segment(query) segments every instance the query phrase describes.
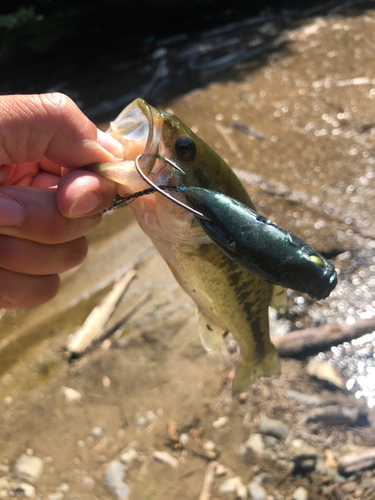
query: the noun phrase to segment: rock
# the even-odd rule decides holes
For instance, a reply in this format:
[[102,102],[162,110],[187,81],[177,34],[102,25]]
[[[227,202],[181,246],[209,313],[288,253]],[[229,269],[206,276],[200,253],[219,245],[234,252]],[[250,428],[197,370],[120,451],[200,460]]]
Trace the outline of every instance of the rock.
[[294,492],[292,496],[292,500],[307,500],[308,498],[308,493],[306,489],[302,487],[298,487]]
[[93,487],[95,483],[93,479],[89,476],[84,476],[82,479],[82,486],[87,488],[91,488]]
[[114,458],[107,466],[105,474],[105,481],[108,487],[114,490],[119,500],[128,500],[130,493],[130,489],[123,481],[124,476],[125,472],[125,466],[118,460]]
[[176,469],[178,466],[178,460],[169,454],[170,453],[159,451],[154,451],[153,456],[155,459],[165,464],[170,466],[172,468]]
[[345,381],[342,376],[340,371],[336,368],[330,365],[326,362],[318,361],[315,359],[311,359],[307,365],[306,370],[309,375],[317,378],[320,380],[325,381],[343,390],[346,386]]
[[7,405],[9,405],[13,402],[13,398],[10,396],[6,396],[4,399],[4,403]]
[[295,453],[294,462],[294,473],[306,473],[311,472],[315,470],[316,463],[318,455],[318,451],[313,447],[307,444],[303,444],[298,447]]
[[122,453],[120,457],[121,462],[125,463],[126,464],[130,464],[138,455],[137,451],[134,449],[129,449],[129,450]]
[[24,454],[17,460],[16,465],[16,472],[18,475],[27,477],[34,480],[37,480],[41,474],[43,469],[43,463],[41,459],[37,457],[33,456],[29,456]]
[[57,491],[60,491],[64,493],[68,492],[70,489],[70,487],[68,483],[62,483],[57,489]]
[[260,418],[259,429],[260,433],[268,435],[273,436],[279,439],[285,439],[288,435],[290,431],[290,428],[282,422],[269,418],[262,414]]
[[265,445],[262,438],[261,434],[256,433],[258,434],[251,434],[245,444],[248,449],[252,451],[256,454],[262,456],[264,456],[265,452]]
[[343,484],[342,484],[341,488],[343,492],[349,494],[354,493],[357,488],[358,484],[354,481],[350,481]]
[[304,394],[293,390],[289,390],[286,392],[286,396],[291,399],[293,399],[298,402],[309,405],[318,405],[322,403],[322,400],[320,396],[316,395],[312,395]]
[[63,386],[62,389],[64,395],[67,402],[71,402],[78,401],[82,399],[82,395],[76,390],[75,389]]
[[61,492],[54,492],[56,493],[49,494],[47,498],[49,499],[47,500],[63,500],[64,498],[64,494]]
[[279,443],[279,440],[273,436],[269,436],[265,435],[263,439],[263,441],[266,447],[268,448],[272,448],[276,447]]
[[239,484],[242,483],[242,482],[240,477],[236,476],[236,477],[229,478],[224,481],[219,487],[218,489],[219,493],[224,494],[236,492]]
[[101,427],[97,426],[95,427],[91,430],[91,432],[92,436],[97,437],[98,437],[102,436],[103,432],[103,429]]
[[250,500],[266,500],[267,494],[265,490],[259,483],[254,480],[248,485],[249,496],[250,495]]
[[223,417],[220,418],[212,423],[212,427],[216,429],[218,429],[224,426],[228,421],[228,417],[223,416]]
[[16,486],[13,490],[16,495],[19,493],[28,498],[35,498],[35,487],[27,483],[20,483],[20,484]]
[[182,433],[179,438],[179,442],[181,446],[186,447],[186,446],[188,442],[189,438],[188,434],[184,433]]

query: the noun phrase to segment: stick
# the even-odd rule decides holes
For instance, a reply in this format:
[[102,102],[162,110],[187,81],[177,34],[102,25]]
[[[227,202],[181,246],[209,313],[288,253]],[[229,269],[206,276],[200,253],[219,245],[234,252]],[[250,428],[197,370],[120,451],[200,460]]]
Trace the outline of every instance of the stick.
[[210,500],[211,496],[211,488],[217,466],[217,462],[210,462],[207,467],[205,476],[201,492],[199,498],[199,500]]
[[357,338],[371,331],[375,330],[375,318],[358,320],[354,325],[343,324],[329,325],[297,331],[294,331],[282,337],[273,338],[273,342],[280,356],[284,357],[299,358],[303,358],[335,345]]
[[350,453],[343,456],[338,459],[338,468],[339,472],[343,474],[348,474],[360,470],[369,468],[373,468],[375,464],[375,448],[369,448],[362,451]]
[[131,270],[116,283],[110,293],[104,298],[100,304],[93,309],[81,327],[66,344],[66,351],[71,355],[80,355],[91,345],[102,336],[104,325],[112,314],[118,302],[130,283],[136,275],[135,271]]

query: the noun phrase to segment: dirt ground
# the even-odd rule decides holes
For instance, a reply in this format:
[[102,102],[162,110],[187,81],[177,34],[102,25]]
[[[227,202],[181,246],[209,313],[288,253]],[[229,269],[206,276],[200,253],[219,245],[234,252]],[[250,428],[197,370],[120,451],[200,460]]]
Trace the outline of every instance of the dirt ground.
[[[194,305],[175,282],[167,267],[133,220],[129,208],[108,214],[97,230],[90,235],[90,252],[84,264],[63,276],[61,291],[53,301],[33,311],[0,312],[0,498],[23,497],[17,488],[22,479],[16,473],[17,461],[23,453],[42,458],[43,471],[34,484],[36,497],[42,500],[116,499],[116,493],[104,483],[108,464],[130,445],[136,452],[134,460],[125,467],[124,481],[130,487],[130,500],[188,499],[210,500],[200,496],[208,466],[213,460],[229,470],[226,475],[216,476],[210,488],[211,500],[236,499],[239,493],[223,493],[218,490],[227,477],[239,476],[245,486],[261,474],[267,474],[262,484],[269,500],[291,500],[296,489],[303,486],[309,499],[375,499],[375,481],[373,470],[337,476],[337,461],[343,453],[375,446],[374,414],[364,397],[372,388],[373,350],[359,370],[359,358],[347,358],[346,380],[359,374],[354,383],[368,381],[354,391],[329,387],[306,374],[306,361],[283,360],[280,379],[259,381],[239,400],[232,398],[230,387],[238,352],[231,339],[217,355],[206,354],[199,341]],[[339,273],[339,284],[328,300],[316,303],[301,294],[289,293],[287,314],[273,320],[271,335],[326,323],[351,323],[375,314],[374,138],[375,125],[374,11],[362,2],[348,2],[335,11],[314,15],[281,32],[283,39],[278,51],[262,53],[260,57],[234,63],[233,79],[218,74],[217,80],[164,103],[163,109],[170,109],[225,158],[243,182],[260,212],[294,233],[331,258]],[[82,358],[68,363],[63,346],[118,277],[134,267],[137,275],[111,320],[112,324],[147,291],[151,294],[146,303],[112,338]],[[330,425],[302,420],[312,408],[288,396],[290,390],[321,397],[320,406],[363,408],[366,418],[353,424]],[[270,444],[267,454],[256,453],[244,445],[251,434],[258,433],[261,415],[286,423],[291,430],[289,437]],[[297,438],[314,447],[321,465],[318,471],[294,473],[292,443]],[[238,36],[245,47],[256,36],[271,36],[280,28],[267,19],[254,30],[251,25],[228,31],[228,38]],[[176,469],[154,459],[154,451],[166,451],[179,461]],[[237,122],[264,134],[265,139],[258,139],[230,126]],[[63,387],[78,390],[77,401],[68,401]],[[162,57],[176,58],[183,50],[171,48]]]

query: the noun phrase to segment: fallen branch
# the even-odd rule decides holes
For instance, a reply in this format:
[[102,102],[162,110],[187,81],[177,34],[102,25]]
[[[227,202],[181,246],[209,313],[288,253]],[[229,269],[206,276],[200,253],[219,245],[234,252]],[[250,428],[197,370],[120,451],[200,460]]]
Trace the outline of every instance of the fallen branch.
[[215,474],[218,463],[216,462],[210,462],[206,468],[206,472],[201,492],[199,498],[199,500],[210,500],[211,496],[211,488],[212,484]]
[[135,271],[131,270],[116,283],[110,293],[103,299],[101,303],[92,310],[82,326],[67,343],[65,348],[69,355],[74,356],[82,354],[83,352],[103,335],[103,330],[104,326],[113,312],[118,302],[130,283],[136,275]]
[[299,358],[303,358],[344,342],[352,340],[374,330],[375,330],[375,318],[360,320],[353,325],[345,324],[326,325],[314,328],[309,328],[304,330],[294,331],[282,337],[277,337],[272,340],[280,356],[284,357]]
[[338,459],[338,471],[342,474],[349,474],[361,470],[375,467],[375,448],[369,448],[364,450],[357,452],[350,453],[343,456]]

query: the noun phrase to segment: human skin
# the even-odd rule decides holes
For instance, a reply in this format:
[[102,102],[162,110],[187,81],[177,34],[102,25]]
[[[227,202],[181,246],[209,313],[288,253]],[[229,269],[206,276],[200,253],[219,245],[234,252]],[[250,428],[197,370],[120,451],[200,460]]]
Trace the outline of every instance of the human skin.
[[81,264],[87,254],[87,242],[84,235],[99,223],[100,219],[92,219],[92,214],[99,212],[109,204],[116,192],[116,184],[79,168],[91,163],[116,161],[123,156],[122,146],[114,139],[101,132],[79,109],[70,98],[62,94],[0,96],[0,308],[10,309],[19,308],[33,308],[53,298],[58,292],[60,282],[58,274]]

